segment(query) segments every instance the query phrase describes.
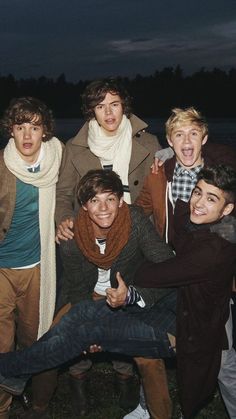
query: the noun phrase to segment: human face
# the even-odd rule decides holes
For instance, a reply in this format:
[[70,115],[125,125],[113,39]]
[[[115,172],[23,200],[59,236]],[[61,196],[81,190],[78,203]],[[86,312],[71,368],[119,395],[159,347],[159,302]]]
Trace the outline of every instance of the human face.
[[28,163],[32,164],[37,161],[41,146],[43,137],[44,137],[44,132],[43,125],[37,123],[38,118],[34,119],[30,122],[19,124],[14,124],[12,128],[12,135],[14,139],[16,148],[18,153],[22,159]]
[[190,201],[190,219],[193,223],[198,224],[203,224],[215,222],[219,220],[224,216],[229,214],[233,210],[234,206],[232,203],[226,204],[225,196],[223,191],[217,187],[207,183],[203,180],[200,180],[197,184],[192,193]]
[[202,158],[201,153],[202,149],[202,145],[206,143],[207,139],[207,135],[203,137],[202,130],[198,125],[194,124],[189,125],[180,125],[175,127],[171,133],[170,138],[167,138],[168,142],[173,149],[175,153],[177,162],[187,169],[190,169],[199,165],[202,163]]
[[103,101],[96,105],[94,109],[96,119],[98,123],[101,127],[107,136],[111,136],[116,134],[118,128],[122,120],[123,114],[123,108],[120,96],[116,94],[107,93]]
[[83,204],[83,209],[88,212],[89,217],[92,222],[93,227],[96,237],[102,238],[106,236],[118,214],[119,209],[123,203],[123,198],[119,199],[115,193],[109,192],[104,192],[96,194],[95,197],[91,198],[84,206]]

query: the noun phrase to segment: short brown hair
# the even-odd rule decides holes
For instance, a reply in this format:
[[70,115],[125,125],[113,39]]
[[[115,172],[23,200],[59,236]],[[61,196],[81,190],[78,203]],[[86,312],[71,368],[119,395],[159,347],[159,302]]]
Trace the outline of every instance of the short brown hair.
[[91,170],[86,173],[81,179],[78,186],[78,198],[81,205],[83,205],[91,199],[98,193],[109,192],[116,194],[119,199],[123,196],[123,186],[119,176],[114,171],[99,169],[97,170]]
[[129,94],[126,90],[122,83],[118,79],[112,78],[107,78],[103,79],[94,81],[89,84],[82,95],[82,111],[87,121],[92,120],[95,116],[94,109],[97,105],[103,101],[107,93],[110,93],[114,95],[118,95],[121,100],[123,109],[123,113],[129,118],[131,114],[131,98]]
[[44,136],[43,141],[47,141],[51,139],[53,135],[54,131],[54,121],[52,111],[43,102],[38,99],[30,97],[13,98],[5,111],[1,123],[3,129],[7,135],[11,135],[13,125],[18,124],[29,123],[33,122],[37,125],[43,125],[44,131]]

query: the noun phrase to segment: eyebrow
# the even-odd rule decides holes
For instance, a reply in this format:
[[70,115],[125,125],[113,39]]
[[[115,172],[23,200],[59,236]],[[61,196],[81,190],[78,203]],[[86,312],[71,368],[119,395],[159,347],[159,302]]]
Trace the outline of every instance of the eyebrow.
[[[115,100],[113,101],[108,103],[108,105],[110,105],[116,103],[121,103],[121,100]],[[105,105],[107,104],[101,102],[96,105],[96,106],[101,105]]]
[[[218,195],[211,192],[207,192],[207,194],[206,192],[207,196],[212,196],[219,200],[220,200],[220,197]],[[193,190],[198,190],[202,192],[202,189],[198,186],[197,186],[192,190],[195,191]]]
[[[178,128],[180,129],[173,129],[173,131],[174,133],[179,132],[184,132],[184,129]],[[201,129],[197,127],[195,128],[193,128],[189,131],[197,131],[201,132]]]

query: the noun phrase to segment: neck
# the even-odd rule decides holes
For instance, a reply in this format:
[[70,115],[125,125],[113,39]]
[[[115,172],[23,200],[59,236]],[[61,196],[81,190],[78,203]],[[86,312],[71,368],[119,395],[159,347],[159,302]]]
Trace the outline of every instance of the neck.
[[97,239],[99,238],[100,239],[106,239],[107,236],[110,230],[110,228],[101,228],[95,224],[93,222],[93,228],[94,234]]

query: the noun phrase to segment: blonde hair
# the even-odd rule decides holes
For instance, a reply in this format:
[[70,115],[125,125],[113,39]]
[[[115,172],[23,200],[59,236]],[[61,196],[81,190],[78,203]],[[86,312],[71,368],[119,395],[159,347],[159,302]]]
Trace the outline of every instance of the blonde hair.
[[197,111],[194,107],[191,107],[183,109],[179,108],[176,108],[172,109],[172,113],[171,115],[166,122],[165,126],[166,128],[166,135],[169,139],[173,130],[173,129],[182,125],[191,124],[197,125],[202,131],[202,136],[205,137],[208,133],[208,126],[206,121],[199,111]]

